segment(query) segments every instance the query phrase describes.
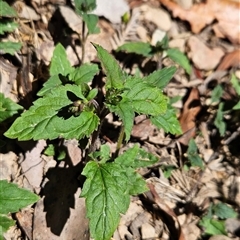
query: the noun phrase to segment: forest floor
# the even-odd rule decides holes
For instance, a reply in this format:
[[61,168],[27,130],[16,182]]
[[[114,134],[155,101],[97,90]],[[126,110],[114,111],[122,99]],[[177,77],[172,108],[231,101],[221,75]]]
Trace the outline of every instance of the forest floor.
[[[153,126],[146,116],[140,115],[135,118],[130,140],[125,148],[137,143],[141,147],[159,157],[159,162],[150,168],[139,169],[139,173],[153,186],[158,196],[152,196],[150,191],[139,196],[132,197],[129,209],[122,217],[118,228],[113,235],[113,240],[168,239],[190,240],[205,239],[217,240],[240,239],[240,112],[239,108],[240,94],[240,4],[238,0],[178,0],[174,2],[167,0],[159,0],[97,1],[98,7],[95,12],[99,17],[98,25],[101,33],[89,35],[86,41],[83,60],[82,47],[79,37],[82,33],[82,19],[76,15],[71,1],[61,0],[31,0],[29,1],[16,1],[11,4],[19,14],[16,20],[19,25],[16,31],[3,37],[22,43],[22,49],[13,55],[1,53],[0,60],[1,85],[0,92],[27,110],[37,98],[37,93],[50,76],[48,70],[54,48],[59,41],[64,47],[72,66],[78,66],[83,62],[98,62],[96,51],[91,42],[99,44],[114,55],[124,70],[131,75],[137,73],[143,76],[163,67],[177,65],[177,72],[163,91],[171,99],[176,110],[183,134],[178,136],[169,134]],[[44,154],[48,141],[25,141],[11,140],[3,137],[3,133],[10,127],[10,123],[1,126],[1,140],[5,143],[0,149],[0,178],[13,182],[38,194],[41,198],[36,204],[11,215],[17,222],[5,235],[5,239],[56,240],[85,240],[90,239],[85,209],[84,199],[80,198],[79,177],[81,173],[79,166],[83,152],[75,139],[64,142],[70,159],[60,161]],[[154,45],[168,35],[170,48],[177,48],[188,57],[191,67],[190,74],[166,56],[160,55],[146,57],[136,54],[120,53],[115,50],[126,42],[148,42]],[[107,143],[114,153],[120,127],[117,117],[109,114],[102,128],[100,143]],[[104,89],[102,73],[91,84]],[[188,149],[192,138],[197,147],[191,160]],[[203,167],[193,165],[196,159],[201,162]],[[127,21],[123,23],[122,16],[126,13]]]

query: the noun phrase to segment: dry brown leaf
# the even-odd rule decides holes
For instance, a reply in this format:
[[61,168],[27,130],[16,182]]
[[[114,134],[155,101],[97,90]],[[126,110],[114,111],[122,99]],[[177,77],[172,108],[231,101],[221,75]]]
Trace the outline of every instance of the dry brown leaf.
[[33,217],[33,212],[31,208],[20,211],[21,212],[16,213],[16,217],[18,221],[18,223],[21,227],[27,236],[29,240],[32,240],[32,233]]
[[29,150],[29,146],[31,146],[31,142],[29,145],[29,142],[25,143],[21,143],[22,148],[26,151],[25,154],[25,159],[21,163],[22,170],[24,175],[27,179],[30,184],[35,190],[37,192],[41,191],[40,190],[40,186],[42,181],[43,173],[44,162],[42,158],[41,159],[41,154],[43,150],[46,146],[46,141],[44,140],[39,140],[33,148]]
[[183,234],[180,223],[179,222],[177,216],[171,208],[166,204],[164,202],[159,196],[156,191],[153,184],[152,183],[148,183],[148,186],[153,196],[155,202],[159,207],[159,208],[165,212],[170,216],[177,222],[179,229],[178,228],[179,233],[178,240],[185,240],[184,234]]
[[237,49],[225,55],[218,67],[217,70],[222,70],[222,71],[226,70],[231,67],[239,67],[240,65],[240,49]]
[[207,25],[211,23],[215,18],[218,22],[217,25],[217,29],[221,32],[223,36],[227,37],[231,42],[240,44],[240,30],[239,17],[240,3],[233,0],[208,0],[204,3],[198,4],[193,5],[190,9],[187,10],[182,8],[176,3],[169,0],[158,0],[166,7],[173,12],[173,17],[178,17],[189,22],[194,33],[198,33]]
[[183,110],[181,115],[180,116],[179,120],[182,130],[183,134],[184,133],[188,131],[191,133],[183,138],[179,139],[179,140],[182,144],[187,145],[191,137],[192,138],[195,134],[195,130],[191,131],[188,130],[194,129],[196,125],[195,120],[195,119],[197,115],[200,111],[201,109],[199,92],[197,88],[193,88],[190,93],[188,98],[183,107]]
[[148,137],[152,136],[154,132],[155,127],[152,125],[150,119],[147,119],[133,126],[132,133],[130,134],[134,137],[142,139],[140,140],[144,140],[148,139]]
[[215,48],[211,49],[206,46],[201,40],[194,36],[191,36],[188,41],[188,45],[190,49],[190,51],[188,54],[188,55],[192,60],[194,64],[198,69],[205,70],[210,70],[215,69],[216,65],[217,66],[224,54],[223,50],[220,48]]

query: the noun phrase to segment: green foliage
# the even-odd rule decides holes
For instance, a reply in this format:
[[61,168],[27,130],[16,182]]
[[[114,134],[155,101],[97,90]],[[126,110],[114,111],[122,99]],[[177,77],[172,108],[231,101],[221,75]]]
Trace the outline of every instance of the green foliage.
[[[6,33],[14,31],[18,26],[19,25],[10,19],[3,19],[5,18],[9,18],[16,17],[17,15],[16,11],[10,6],[9,6],[7,2],[0,0],[0,35],[2,35]],[[13,55],[16,51],[20,50],[21,46],[22,46],[21,43],[16,42],[4,41],[1,40],[0,43],[0,51],[5,54],[9,54]]]
[[166,132],[168,132],[172,134],[181,134],[182,132],[181,127],[175,113],[175,109],[173,108],[169,105],[165,113],[157,116],[151,117],[151,122],[160,129],[162,129]]
[[221,136],[224,136],[226,129],[226,124],[223,119],[224,113],[223,114],[223,109],[224,103],[220,103],[217,111],[216,117],[214,121],[214,125],[218,128],[219,131]]
[[60,74],[64,76],[66,76],[73,70],[69,61],[67,58],[66,52],[63,46],[59,43],[60,44],[57,44],[54,50],[52,59],[51,60],[50,71],[49,71],[51,76],[57,75]]
[[238,95],[239,97],[240,95],[240,84],[237,78],[233,73],[231,79],[232,80],[230,80],[234,88]]
[[211,101],[214,102],[219,102],[220,98],[221,98],[223,93],[223,89],[221,85],[217,85],[213,90],[211,96]]
[[21,43],[17,42],[11,42],[7,41],[9,42],[0,42],[0,51],[1,51],[6,54],[8,53],[9,54],[14,55],[15,52],[19,50],[20,50],[20,49],[22,45]]
[[187,151],[187,155],[190,162],[192,166],[198,166],[202,168],[203,168],[203,162],[199,155],[198,154],[198,149],[196,144],[194,140],[192,138],[189,142],[189,146]]
[[3,234],[12,226],[14,226],[15,222],[15,221],[9,218],[5,215],[0,214],[0,240],[4,240]]
[[0,34],[3,34],[7,32],[11,32],[15,30],[18,26],[18,24],[11,20],[7,19],[8,20],[1,20],[0,25]]
[[[240,84],[237,78],[234,74],[232,74],[231,81],[232,84],[235,90],[238,95],[238,100],[240,96]],[[233,107],[233,110],[239,110],[240,108],[240,99],[237,104]]]
[[100,30],[98,26],[97,28],[98,16],[94,14],[89,14],[89,12],[93,11],[96,7],[96,0],[74,0],[76,12],[81,16],[83,20],[86,24],[90,35],[91,34],[99,33]]
[[91,81],[92,81],[93,78],[97,73],[98,75],[99,69],[97,64],[84,64],[79,67],[74,69],[69,75],[70,80],[73,80],[75,84],[79,85],[83,83],[87,83]]
[[175,68],[177,67],[171,66],[173,67],[169,67],[165,68],[155,71],[149,75],[143,78],[143,80],[149,83],[154,86],[159,87],[157,88],[163,89],[169,82],[173,77],[177,69]]
[[80,15],[84,13],[86,13],[92,11],[96,8],[96,0],[74,0],[76,10]]
[[[5,134],[8,138],[17,138],[20,140],[27,140],[32,139],[36,140],[43,139],[54,139],[61,137],[68,139],[75,138],[80,139],[91,134],[97,127],[99,123],[99,118],[95,115],[94,110],[88,107],[87,103],[84,105],[86,99],[83,95],[80,86],[75,87],[74,85],[67,84],[64,86],[60,86],[44,96],[35,101],[33,106],[29,110],[25,112],[15,121],[11,127]],[[74,116],[74,102],[78,99],[83,100],[83,108],[79,116]],[[76,97],[76,99],[70,100],[71,96]]]
[[228,218],[235,218],[237,217],[237,213],[230,207],[226,204],[220,202],[220,203],[213,205],[211,204],[208,210],[208,211],[207,215],[203,217],[199,223],[200,226],[204,227],[204,230],[205,234],[212,235],[227,235],[225,228],[225,222],[224,220]]
[[[115,59],[101,46],[94,44],[99,59],[106,74],[106,92],[104,105],[102,109],[94,98],[98,95],[98,89],[91,89],[88,84],[99,71],[97,64],[84,64],[76,68],[71,67],[63,46],[59,43],[54,51],[50,67],[50,79],[44,83],[43,87],[38,93],[39,97],[28,110],[24,112],[15,121],[5,134],[5,136],[22,140],[54,139],[59,138],[70,139],[74,138],[78,140],[88,137],[94,132],[98,133],[105,116],[102,112],[106,111],[105,115],[110,111],[119,116],[122,121],[126,142],[130,139],[135,113],[148,115],[156,126],[174,134],[181,132],[174,109],[169,106],[168,99],[163,93],[163,89],[174,75],[176,68],[172,67],[156,71],[147,77],[129,76],[123,72]],[[91,159],[86,165],[82,173],[87,179],[84,184],[81,196],[86,198],[87,215],[90,220],[90,228],[92,237],[96,240],[106,240],[110,239],[119,222],[120,214],[125,213],[130,203],[130,196],[142,193],[148,189],[142,177],[137,173],[136,168],[146,167],[158,161],[158,158],[135,146],[114,159],[111,155],[108,145],[102,145],[99,151],[91,152],[87,157]],[[65,159],[65,153],[61,148],[51,144],[44,152],[49,155],[53,155],[59,160]]]
[[18,113],[18,111],[23,109],[22,107],[14,102],[10,99],[9,98],[5,98],[3,94],[1,92],[0,94],[0,122],[1,122],[9,118]]
[[17,15],[16,11],[10,6],[9,7],[8,3],[2,0],[0,0],[0,16],[3,17],[16,17]]
[[105,71],[107,77],[106,82],[106,89],[121,89],[123,88],[123,84],[126,77],[126,75],[121,69],[119,65],[112,55],[109,54],[105,49],[100,46],[96,44],[93,44],[97,51],[97,55],[99,59],[101,62],[102,66]]
[[100,32],[100,28],[97,26],[98,20],[98,16],[94,14],[86,14],[86,13],[82,15],[83,19],[86,23],[89,33],[90,34],[95,34]]
[[[156,46],[152,46],[151,44],[142,42],[132,42],[126,43],[119,47],[118,47],[117,51],[123,51],[129,53],[133,53],[141,55],[147,57],[151,57],[158,53],[161,53],[166,52],[166,55],[179,65],[189,74],[191,73],[191,66],[187,57],[179,50],[175,48],[169,48],[169,41],[167,35],[166,35],[161,42],[157,42]],[[172,74],[171,73],[167,71],[168,74]]]
[[[92,161],[88,162],[82,173],[87,179],[84,184],[82,191],[81,196],[86,198],[87,215],[90,220],[90,226],[91,236],[96,240],[105,240],[110,239],[119,223],[121,213],[124,214],[128,209],[130,202],[130,195],[133,195],[141,193],[147,190],[146,184],[139,174],[136,173],[135,168],[149,165],[156,162],[157,158],[135,146],[134,148],[128,150],[121,155],[113,162],[108,162],[107,156],[110,152],[105,148],[100,149],[103,153],[97,154],[102,161],[98,162],[96,158]],[[147,160],[149,156],[151,160]]]
[[225,222],[223,221],[218,220],[214,219],[210,219],[206,217],[203,217],[199,224],[200,224],[200,226],[204,227],[205,230],[204,230],[206,234],[211,235],[226,235],[225,226]]
[[123,46],[118,47],[117,51],[124,51],[128,53],[133,53],[138,54],[143,56],[148,57],[152,55],[151,53],[152,51],[152,47],[149,43],[139,42],[129,42],[122,45]]
[[187,57],[179,50],[175,48],[171,48],[173,49],[168,49],[166,50],[167,56],[173,60],[173,61],[177,63],[189,74],[191,73],[191,66]]
[[5,180],[0,180],[0,239],[3,239],[3,233],[7,231],[9,227],[14,225],[15,221],[12,220],[7,217],[7,214],[12,213],[19,211],[19,209],[23,208],[38,201],[39,197],[31,192],[27,190],[18,188],[17,184],[10,183]]
[[235,218],[237,217],[237,213],[230,207],[226,204],[222,203],[219,203],[215,205],[214,204],[213,209],[214,213],[218,218],[223,219],[231,218]]

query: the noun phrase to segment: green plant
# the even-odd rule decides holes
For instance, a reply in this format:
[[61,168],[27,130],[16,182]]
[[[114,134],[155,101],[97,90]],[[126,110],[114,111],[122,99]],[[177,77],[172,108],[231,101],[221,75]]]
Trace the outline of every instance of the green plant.
[[[18,211],[18,210],[36,202],[40,198],[34,194],[27,190],[18,188],[16,184],[10,183],[5,180],[0,180],[0,240],[4,239],[3,235],[9,228],[15,224],[15,221],[11,219],[7,216],[9,213],[13,213]],[[23,109],[21,106],[15,103],[9,98],[5,98],[1,92],[0,94],[0,123],[7,120],[13,116],[18,113],[18,111]]]
[[[8,3],[2,0],[0,0],[0,35],[3,36],[7,34],[5,33],[13,32],[18,26],[18,24],[11,18],[17,17],[17,13],[16,12],[12,7],[8,5]],[[2,41],[2,39],[1,38],[0,47],[0,51],[4,53],[8,53],[12,55],[22,47],[21,43],[17,42],[6,41]]]
[[[82,52],[81,61],[84,62],[85,54],[85,44],[89,34],[94,34],[99,33],[100,30],[98,26],[97,28],[98,17],[97,15],[90,13],[89,12],[93,11],[96,7],[96,0],[74,0],[75,8],[76,13],[81,17],[83,21],[82,28],[82,32],[81,36],[79,35],[80,40],[81,42]],[[86,27],[87,29],[89,31],[86,31]]]
[[156,46],[152,46],[150,43],[140,42],[131,42],[123,44],[122,46],[118,47],[117,51],[124,51],[128,53],[132,53],[141,55],[147,57],[152,57],[157,54],[159,60],[161,61],[163,57],[168,57],[178,64],[182,67],[183,67],[185,71],[189,74],[191,73],[191,66],[188,59],[181,51],[176,48],[170,48],[169,45],[169,40],[167,35],[165,35],[165,36],[161,42],[157,42]]
[[[88,148],[88,155],[84,157],[88,161],[82,173],[86,178],[82,191],[81,196],[86,198],[87,215],[90,220],[90,229],[92,237],[96,240],[106,240],[110,239],[120,220],[120,213],[125,213],[130,203],[130,195],[142,193],[147,190],[145,182],[136,171],[137,168],[150,165],[158,161],[157,157],[136,146],[127,150],[122,155],[118,154],[123,142],[129,140],[135,114],[146,114],[156,126],[174,134],[180,134],[181,130],[173,108],[169,104],[168,99],[163,93],[163,89],[172,77],[177,68],[171,67],[156,71],[145,77],[128,76],[120,67],[115,59],[104,49],[100,45],[93,44],[96,49],[98,57],[106,74],[106,82],[105,86],[106,92],[104,105],[100,109],[100,104],[95,99],[98,93],[98,89],[91,89],[88,84],[99,71],[97,64],[84,64],[76,68],[72,68],[68,60],[63,46],[59,43],[54,51],[50,67],[50,77],[38,93],[39,97],[28,110],[24,112],[15,121],[4,135],[9,138],[17,138],[21,140],[55,139],[59,137],[67,139],[75,138],[79,140],[91,136],[91,142]],[[96,149],[95,144],[101,130],[101,126],[106,116],[110,112],[116,114],[122,121],[122,126],[119,136],[116,153],[112,157],[109,148],[105,145],[101,146],[100,150]]]
[[[217,128],[219,130],[220,136],[224,136],[226,131],[226,127],[227,127],[226,123],[224,119],[224,115],[231,113],[229,112],[239,111],[240,107],[240,99],[239,101],[240,93],[240,84],[238,80],[234,74],[232,74],[230,81],[236,93],[237,97],[232,100],[235,104],[232,108],[226,107],[224,106],[227,106],[227,102],[223,102],[221,98],[222,98],[223,92],[224,94],[223,88],[221,85],[217,85],[213,90],[211,95],[211,102],[217,103],[219,104],[218,107],[214,121],[214,124]],[[237,117],[238,120],[237,121],[240,119]],[[231,103],[230,107],[232,105]],[[237,114],[236,114],[237,116],[239,115]],[[236,118],[231,118],[234,119]],[[237,104],[236,102],[237,100]]]
[[38,201],[39,197],[31,192],[25,189],[21,189],[15,184],[7,182],[7,180],[0,180],[0,240],[4,240],[3,233],[5,232],[12,226],[15,224],[15,221],[11,219],[7,216],[7,214],[12,213],[19,211],[19,209],[23,208]]
[[203,227],[206,235],[227,235],[225,228],[225,220],[228,218],[235,218],[237,217],[237,213],[230,207],[226,204],[219,202],[221,203],[215,204],[211,204],[208,210],[208,211],[207,215],[203,217],[199,223],[199,225]]

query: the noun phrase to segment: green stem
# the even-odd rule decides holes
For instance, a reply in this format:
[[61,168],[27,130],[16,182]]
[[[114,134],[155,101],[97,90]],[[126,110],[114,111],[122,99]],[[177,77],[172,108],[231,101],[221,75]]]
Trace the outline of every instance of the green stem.
[[83,65],[85,58],[85,46],[88,35],[89,34],[85,34],[86,26],[85,22],[83,20],[82,27],[82,39],[79,40],[81,40],[82,50],[82,54],[81,59]]
[[115,159],[117,157],[121,148],[123,142],[124,136],[124,130],[125,130],[123,125],[122,124],[118,139],[117,144],[115,156]]

